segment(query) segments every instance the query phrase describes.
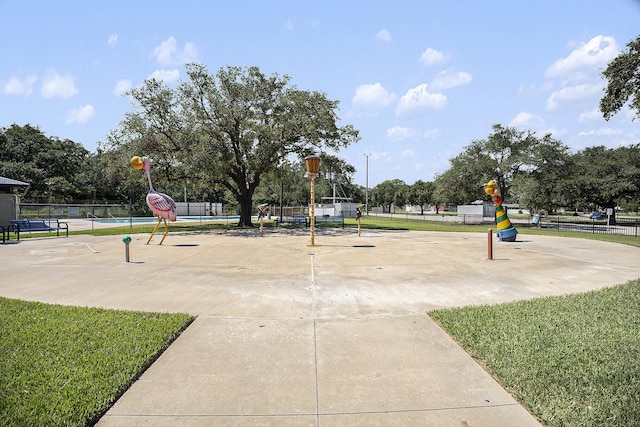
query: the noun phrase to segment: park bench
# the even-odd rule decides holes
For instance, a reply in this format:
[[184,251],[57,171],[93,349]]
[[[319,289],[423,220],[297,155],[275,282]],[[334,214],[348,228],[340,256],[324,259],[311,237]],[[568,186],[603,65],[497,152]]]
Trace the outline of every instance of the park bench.
[[56,231],[56,236],[60,236],[60,230],[64,230],[68,238],[68,224],[65,222],[61,222],[57,219],[50,219],[46,220],[38,219],[24,219],[20,220],[12,220],[10,223],[7,234],[9,239],[11,231],[17,236],[17,240],[20,240],[20,233],[28,232],[32,233],[37,232],[49,232]]
[[5,241],[5,227],[0,225],[0,230],[2,233],[2,242],[4,245]]

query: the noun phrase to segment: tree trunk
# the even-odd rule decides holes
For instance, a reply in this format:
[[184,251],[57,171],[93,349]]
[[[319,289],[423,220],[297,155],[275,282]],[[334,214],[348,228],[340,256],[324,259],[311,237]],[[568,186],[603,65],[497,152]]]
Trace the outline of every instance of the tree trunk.
[[241,200],[239,200],[240,206],[240,216],[238,224],[238,227],[253,227],[252,220],[252,197],[251,193],[247,192],[241,195]]

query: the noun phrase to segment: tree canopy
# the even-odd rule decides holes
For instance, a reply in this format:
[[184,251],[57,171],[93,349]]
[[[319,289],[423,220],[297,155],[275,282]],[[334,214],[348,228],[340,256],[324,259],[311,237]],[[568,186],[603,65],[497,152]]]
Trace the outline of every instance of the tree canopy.
[[516,177],[534,168],[537,162],[542,162],[543,157],[551,156],[552,152],[567,150],[561,144],[547,136],[541,139],[536,137],[534,133],[529,131],[520,131],[511,127],[506,127],[496,124],[493,128],[493,133],[486,139],[475,140],[458,155],[450,161],[450,168],[435,179],[440,188],[438,192],[448,203],[459,204],[469,203],[483,197],[482,184],[492,179],[496,180],[505,200],[509,198],[509,193]]
[[611,61],[602,73],[603,77],[608,81],[605,91],[605,95],[600,102],[600,110],[603,114],[604,118],[608,120],[622,109],[623,106],[629,102],[631,109],[635,111],[635,118],[640,118],[640,35],[639,37],[627,44],[627,50],[623,52]]
[[418,180],[409,187],[408,200],[406,201],[410,204],[420,206],[421,210],[421,215],[424,214],[424,210],[425,206],[436,205],[436,212],[438,208],[438,203],[437,196],[435,192],[435,184],[432,182],[427,182],[420,180]]
[[[310,200],[310,189],[309,180],[306,176],[305,161],[302,159],[298,161],[282,163],[278,169],[266,175],[254,194],[254,198],[257,203],[269,203],[273,205],[294,206],[306,206]],[[364,199],[364,188],[353,183],[354,166],[335,156],[324,153],[321,157],[320,172],[315,184],[316,201],[326,200],[332,197],[334,189],[336,187],[336,196],[340,198],[344,197],[359,201]]]
[[638,163],[638,154],[639,146],[631,147],[621,147],[617,149],[610,149],[603,146],[588,147],[576,154],[576,164],[581,173],[575,174],[573,181],[576,197],[582,204],[590,204],[606,208],[615,208],[617,200],[635,198],[640,195],[640,188],[638,184],[640,180],[640,163]]
[[406,198],[408,186],[403,180],[397,179],[383,181],[371,190],[371,204],[381,206],[386,206],[390,209],[392,204],[400,205],[406,203]]
[[90,157],[90,153],[82,145],[69,140],[46,136],[40,129],[31,125],[19,126],[14,124],[6,128],[0,129],[0,175],[29,183],[30,187],[28,195],[30,199],[61,203],[87,197],[93,193],[94,189],[85,167]]

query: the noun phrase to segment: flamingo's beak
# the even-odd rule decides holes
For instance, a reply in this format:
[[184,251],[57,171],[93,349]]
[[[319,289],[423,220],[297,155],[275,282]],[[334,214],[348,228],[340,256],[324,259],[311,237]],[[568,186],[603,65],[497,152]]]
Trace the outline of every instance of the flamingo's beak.
[[142,169],[144,164],[141,157],[139,156],[134,156],[130,161],[131,164],[134,169]]

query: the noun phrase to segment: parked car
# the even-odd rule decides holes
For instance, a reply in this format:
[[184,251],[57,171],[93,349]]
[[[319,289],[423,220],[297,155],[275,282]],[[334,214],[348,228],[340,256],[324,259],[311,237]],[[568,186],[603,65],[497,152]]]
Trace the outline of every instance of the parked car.
[[607,214],[604,212],[594,211],[590,216],[589,218],[595,220],[605,219],[607,218]]

